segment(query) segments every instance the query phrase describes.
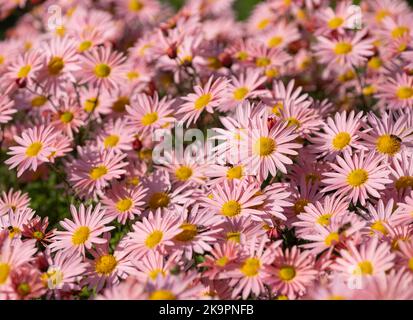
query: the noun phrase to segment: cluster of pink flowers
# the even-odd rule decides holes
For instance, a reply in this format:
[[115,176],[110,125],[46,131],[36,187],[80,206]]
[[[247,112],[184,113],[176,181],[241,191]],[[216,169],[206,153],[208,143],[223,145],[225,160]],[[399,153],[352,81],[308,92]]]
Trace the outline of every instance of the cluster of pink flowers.
[[[358,8],[349,1],[303,0],[268,0],[258,4],[245,22],[236,21],[232,0],[213,1],[189,0],[178,13],[156,0],[50,0],[31,6],[0,43],[0,102],[1,148],[7,156],[4,164],[26,183],[57,174],[61,191],[70,195],[65,216],[56,226],[49,226],[48,217],[31,209],[29,194],[6,185],[0,196],[0,299],[76,299],[86,296],[91,299],[413,299],[413,46],[413,12],[403,0],[364,0]],[[189,144],[184,144],[184,157],[174,149],[166,157],[172,161],[156,162],[152,151],[165,141],[154,139],[159,130],[175,133],[177,123],[187,129],[214,129],[221,142],[208,151],[223,161],[212,162],[192,155]],[[26,1],[0,1],[0,17],[7,17],[16,6],[24,6]]]

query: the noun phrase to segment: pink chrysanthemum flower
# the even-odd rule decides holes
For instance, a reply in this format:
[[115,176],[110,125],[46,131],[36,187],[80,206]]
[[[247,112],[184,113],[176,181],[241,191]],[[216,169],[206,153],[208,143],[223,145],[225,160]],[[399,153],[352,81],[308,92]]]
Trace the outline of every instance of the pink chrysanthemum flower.
[[11,291],[6,293],[7,299],[14,300],[24,300],[39,299],[47,291],[41,279],[41,274],[38,270],[28,266],[22,266],[11,271],[10,276],[11,281],[10,285]]
[[377,154],[373,151],[365,155],[364,150],[359,153],[351,155],[347,152],[344,153],[344,158],[337,156],[336,158],[337,164],[331,162],[330,166],[335,171],[323,173],[326,178],[321,181],[327,185],[322,191],[325,192],[337,190],[339,194],[347,194],[354,204],[358,201],[364,206],[369,195],[377,198],[381,197],[378,191],[385,189],[385,185],[392,182],[388,177],[390,173],[387,169],[387,164],[383,161],[383,157]]
[[127,278],[127,279],[116,286],[106,289],[100,294],[96,296],[96,300],[142,300],[145,298],[144,291],[143,293],[145,283],[138,280],[137,278],[131,276]]
[[404,268],[410,272],[413,273],[413,241],[410,239],[409,241],[401,242],[400,241],[398,250],[399,249],[396,253],[397,257],[397,265],[403,268]]
[[194,87],[194,92],[182,98],[185,101],[179,108],[178,114],[182,114],[182,118],[180,120],[184,122],[188,126],[197,121],[203,111],[205,110],[210,113],[213,113],[214,108],[216,108],[222,104],[227,91],[227,81],[223,78],[218,78],[214,80],[214,76],[211,76],[206,84],[203,86],[198,85]]
[[178,261],[179,256],[179,252],[175,252],[168,256],[167,257],[163,254],[157,251],[149,251],[146,255],[142,257],[138,260],[133,262],[136,269],[131,272],[131,274],[137,277],[140,281],[144,283],[148,281],[149,279],[154,280],[159,276],[166,276],[170,273],[171,269],[175,267]]
[[238,259],[240,255],[240,247],[237,242],[231,241],[219,244],[215,244],[208,254],[205,257],[205,261],[198,266],[202,267],[206,267],[207,269],[204,273],[205,276],[211,279],[221,278],[225,278],[227,271],[235,269],[239,263]]
[[314,145],[309,151],[319,154],[330,160],[335,159],[336,155],[341,154],[345,151],[351,151],[354,149],[358,150],[363,149],[363,146],[359,140],[360,138],[360,133],[364,117],[362,111],[357,114],[352,110],[347,116],[346,110],[341,113],[336,113],[333,118],[331,117],[327,118],[326,122],[323,127],[324,132],[318,132],[314,138],[310,138]]
[[82,68],[78,75],[81,83],[88,83],[89,85],[93,85],[99,88],[108,89],[114,89],[119,87],[123,80],[123,76],[127,71],[125,63],[126,57],[121,53],[116,52],[109,47],[98,47],[86,52],[80,57],[81,61],[80,64]]
[[75,100],[67,97],[60,100],[59,103],[59,110],[53,110],[51,125],[59,131],[63,131],[68,137],[73,138],[74,134],[78,132],[80,127],[81,127],[85,124],[86,116],[85,112],[80,108]]
[[12,120],[13,115],[18,111],[14,108],[15,104],[16,103],[12,100],[6,95],[2,95],[0,98],[0,124],[5,124]]
[[101,205],[99,204],[93,209],[92,205],[86,208],[82,203],[77,211],[74,205],[69,206],[73,221],[66,218],[59,223],[66,231],[55,231],[55,237],[49,247],[54,251],[60,250],[70,252],[76,252],[85,255],[85,249],[91,249],[93,244],[103,244],[107,242],[107,240],[99,237],[104,233],[115,228],[112,226],[105,226],[114,219],[112,217],[106,216],[105,210],[101,210]]
[[386,242],[379,244],[378,238],[373,238],[370,240],[362,244],[357,248],[352,242],[348,242],[347,245],[348,249],[344,250],[345,249],[340,250],[341,257],[337,258],[331,268],[342,275],[352,277],[361,277],[384,274],[387,271],[394,265],[394,261],[395,255],[390,251],[390,247]]
[[367,223],[366,227],[368,235],[377,235],[380,237],[388,233],[387,229],[389,225],[393,225],[395,224],[393,215],[394,211],[394,202],[392,198],[385,204],[381,198],[378,203],[374,206],[369,204],[367,208],[367,216],[366,214]]
[[279,296],[285,296],[292,299],[298,296],[302,296],[306,292],[308,287],[315,279],[317,275],[317,272],[314,265],[315,261],[314,257],[307,251],[300,252],[297,246],[294,246],[290,249],[283,250],[277,247],[274,261],[271,266],[269,281],[273,291]]
[[286,48],[291,43],[298,40],[300,38],[300,34],[297,27],[296,23],[290,23],[285,20],[280,20],[282,21],[277,22],[274,26],[270,28],[263,34],[259,36],[259,40],[260,40],[266,44],[268,48]]
[[133,230],[126,237],[122,239],[121,244],[125,251],[131,254],[134,258],[139,259],[147,253],[151,251],[157,251],[164,253],[166,248],[174,245],[172,240],[180,231],[179,226],[182,218],[173,214],[172,212],[167,212],[163,214],[159,208],[154,215],[153,211],[149,213],[148,217],[144,217],[142,221],[136,222],[133,226]]
[[110,216],[117,220],[120,224],[125,224],[128,219],[133,220],[136,215],[140,215],[143,209],[144,202],[142,199],[145,197],[146,191],[142,186],[130,187],[129,189],[125,184],[121,184],[115,183],[105,194],[101,201],[102,201],[103,207],[106,211],[107,216]]
[[334,33],[344,34],[348,25],[349,20],[352,16],[352,12],[348,9],[351,5],[351,1],[340,1],[334,9],[330,7],[324,7],[316,13],[316,19],[318,26],[316,30],[316,34],[320,34],[322,35]]
[[90,86],[87,88],[82,86],[79,90],[80,101],[82,108],[88,115],[92,115],[93,117],[99,119],[104,115],[110,114],[112,111],[111,106],[112,100],[107,90],[99,90],[99,88]]
[[398,224],[399,225],[405,225],[410,224],[413,220],[413,190],[409,195],[405,197],[403,201],[397,204],[397,209],[394,216],[394,222]]
[[0,198],[0,216],[7,214],[11,209],[12,212],[16,212],[20,210],[24,210],[29,207],[30,201],[30,199],[27,193],[23,193],[19,190],[15,192],[12,187],[7,193],[3,191]]
[[375,96],[380,99],[388,105],[391,109],[405,108],[409,108],[413,107],[413,77],[408,75],[404,73],[398,73],[394,76],[386,77],[382,84],[379,86],[377,94]]
[[150,134],[156,129],[165,128],[175,121],[175,118],[172,116],[174,112],[172,108],[174,101],[165,97],[160,100],[157,93],[152,97],[145,94],[138,94],[136,97],[136,101],[132,102],[131,106],[126,106],[126,110],[128,114],[125,118],[129,120],[129,125],[138,133],[142,135]]
[[16,175],[21,176],[23,172],[29,169],[36,171],[39,165],[45,162],[49,162],[49,157],[55,150],[53,144],[57,134],[53,127],[41,125],[33,128],[29,128],[23,131],[21,137],[17,136],[14,137],[15,141],[19,144],[18,146],[10,147],[9,155],[13,156],[4,162],[9,165],[11,169],[17,167],[18,171]]
[[35,214],[33,210],[29,208],[24,208],[26,209],[15,211],[16,212],[10,211],[5,215],[0,217],[0,230],[9,230],[9,237],[12,239],[16,239],[20,240],[23,232],[24,226],[32,220]]
[[385,192],[390,197],[400,201],[401,202],[407,194],[408,196],[413,189],[413,156],[410,152],[406,151],[401,151],[399,157],[394,157],[391,164],[390,169],[391,173],[389,178],[393,181],[393,184],[387,187]]
[[133,128],[128,125],[129,123],[125,120],[120,118],[114,121],[109,121],[104,127],[102,131],[98,134],[97,139],[97,145],[102,149],[112,150],[117,153],[120,153],[132,150],[133,148],[133,142],[135,139],[134,135]]
[[103,189],[109,185],[110,181],[120,178],[126,172],[124,168],[128,163],[123,161],[127,154],[116,154],[112,151],[100,151],[85,149],[80,149],[80,158],[71,163],[69,169],[69,180],[73,185],[76,190],[78,190],[80,195],[88,197],[93,196],[97,194],[101,194]]
[[252,219],[248,216],[239,216],[241,217],[230,218],[226,218],[218,227],[223,229],[218,235],[219,241],[232,242],[244,245],[244,244],[249,243],[255,237],[257,238],[266,237],[266,231],[262,222],[258,222]]

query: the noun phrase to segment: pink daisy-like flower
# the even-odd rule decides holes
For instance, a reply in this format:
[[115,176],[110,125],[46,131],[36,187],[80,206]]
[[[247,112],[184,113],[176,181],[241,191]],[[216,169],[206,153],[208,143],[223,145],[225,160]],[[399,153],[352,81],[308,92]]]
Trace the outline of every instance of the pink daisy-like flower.
[[102,201],[103,207],[106,211],[107,216],[112,216],[115,220],[115,217],[120,224],[125,224],[128,219],[133,220],[136,215],[140,215],[142,211],[145,202],[141,200],[145,197],[146,191],[142,186],[138,186],[129,188],[124,184],[120,184],[116,183],[105,194],[101,201]]
[[70,252],[76,252],[85,255],[85,249],[91,249],[93,244],[103,244],[108,241],[99,236],[115,228],[112,226],[104,226],[113,220],[113,217],[106,216],[105,210],[101,210],[101,206],[99,203],[93,210],[93,206],[91,205],[86,208],[82,203],[77,211],[74,205],[69,206],[73,221],[66,218],[59,223],[66,231],[55,231],[55,237],[49,247],[54,251],[60,250]]
[[397,204],[397,209],[395,213],[394,214],[394,222],[398,224],[399,225],[405,225],[410,224],[413,220],[413,191],[411,191],[410,195],[406,196],[403,201]]
[[80,158],[71,163],[68,169],[69,180],[73,185],[76,190],[78,190],[80,195],[87,197],[94,196],[97,194],[101,194],[103,189],[109,185],[110,181],[120,178],[126,172],[124,168],[128,164],[122,160],[126,157],[126,154],[117,154],[112,151],[92,150],[79,148],[80,154]]
[[126,105],[126,110],[128,114],[125,118],[129,120],[129,125],[139,134],[144,135],[152,133],[156,129],[164,128],[175,121],[175,118],[172,116],[174,112],[172,106],[175,100],[169,100],[166,96],[160,100],[158,95],[157,93],[152,97],[145,94],[138,94],[136,97],[136,101],[132,102],[131,106]]
[[107,46],[108,47],[97,47],[87,52],[80,58],[81,60],[80,64],[82,69],[78,75],[81,83],[87,83],[103,89],[114,89],[119,87],[123,80],[123,74],[127,73],[127,68],[125,64],[126,58],[122,53],[115,52],[114,50]]
[[136,222],[133,226],[133,231],[128,234],[125,238],[123,238],[120,244],[126,252],[131,254],[134,258],[139,259],[147,253],[151,251],[159,251],[164,254],[166,248],[174,245],[172,240],[180,231],[179,226],[182,218],[169,212],[162,214],[159,208],[154,215],[153,211],[149,213],[148,217],[144,217],[142,221]]
[[159,276],[164,276],[168,275],[173,267],[175,267],[179,257],[179,252],[175,252],[167,257],[159,252],[157,251],[148,251],[146,255],[142,257],[138,260],[133,262],[136,269],[130,273],[135,276],[144,283],[148,281],[149,279],[154,280]]
[[348,25],[349,20],[352,16],[352,12],[348,9],[351,5],[351,1],[340,1],[334,9],[330,7],[325,7],[318,11],[316,14],[317,19],[316,20],[319,25],[315,32],[318,34],[323,34],[321,35],[329,34],[333,32],[341,34],[344,34]]
[[327,118],[326,122],[323,127],[324,132],[320,132],[316,134],[316,137],[310,138],[314,145],[309,151],[319,154],[330,160],[335,159],[336,155],[343,153],[345,151],[351,151],[354,149],[358,150],[363,149],[363,145],[359,142],[360,136],[360,132],[363,122],[364,117],[362,111],[357,114],[352,110],[347,116],[346,110],[341,113],[336,113],[333,118],[331,117]]
[[41,273],[36,269],[32,268],[28,266],[24,266],[11,270],[10,277],[11,280],[10,283],[11,292],[7,292],[8,299],[13,300],[26,300],[37,299],[41,297],[46,291],[41,279]]
[[223,78],[218,78],[214,80],[214,76],[211,76],[206,84],[203,86],[198,85],[194,87],[194,92],[182,98],[185,102],[179,107],[178,114],[182,114],[182,118],[180,120],[184,122],[188,126],[193,123],[197,121],[203,111],[205,110],[210,113],[213,113],[214,108],[216,108],[222,104],[227,91],[227,81]]
[[59,101],[59,110],[53,110],[51,125],[59,131],[63,131],[68,137],[73,138],[74,133],[78,132],[80,127],[84,125],[86,116],[85,112],[78,106],[76,101],[67,97]]
[[314,257],[307,251],[300,252],[297,246],[294,246],[290,249],[283,250],[277,247],[275,256],[271,267],[269,281],[274,292],[279,296],[286,296],[290,299],[303,295],[306,291],[308,287],[315,279],[317,275],[317,272],[314,265],[315,261]]
[[30,199],[27,193],[23,193],[19,190],[15,192],[12,187],[7,193],[3,191],[0,198],[0,216],[7,214],[11,209],[12,212],[16,212],[20,210],[24,210],[28,208],[30,203]]
[[393,157],[392,162],[390,168],[391,173],[389,178],[393,181],[393,185],[387,187],[385,192],[391,197],[401,201],[407,195],[413,190],[413,156],[410,152],[406,151],[401,151],[399,157]]
[[13,107],[15,106],[15,102],[14,101],[9,99],[10,98],[6,95],[2,95],[0,98],[0,124],[4,124],[7,123],[12,120],[13,116],[17,111],[18,110]]
[[300,38],[300,34],[297,27],[296,23],[289,23],[285,20],[281,20],[274,25],[258,38],[266,44],[268,48],[285,48],[291,43],[299,39]]
[[378,238],[373,238],[357,247],[352,242],[348,242],[347,245],[348,249],[339,251],[341,256],[337,258],[331,268],[342,275],[352,277],[369,276],[382,274],[391,268],[394,264],[395,254],[391,253],[389,245],[385,242],[380,244]]
[[227,271],[235,269],[239,263],[238,259],[240,255],[240,247],[237,242],[231,241],[219,244],[215,244],[208,254],[205,257],[205,261],[198,266],[208,268],[203,274],[211,279],[224,278]]
[[326,177],[321,181],[327,185],[322,191],[325,192],[337,190],[339,194],[347,194],[354,204],[358,201],[364,206],[369,195],[376,198],[380,197],[379,191],[385,189],[385,185],[392,182],[388,177],[391,172],[387,169],[387,164],[383,161],[383,157],[377,154],[373,151],[365,155],[364,150],[359,153],[351,155],[347,152],[344,153],[344,158],[337,156],[336,158],[337,164],[331,162],[330,166],[335,171],[322,173]]
[[367,61],[367,58],[373,54],[372,48],[373,50],[372,40],[368,39],[363,39],[366,35],[366,31],[358,31],[353,37],[347,36],[340,36],[336,39],[331,39],[324,37],[318,37],[319,42],[315,48],[317,51],[316,55],[318,56],[321,63],[327,64],[330,69],[334,69],[338,67],[347,67],[360,66],[363,62]]
[[366,227],[370,234],[375,234],[379,236],[379,237],[388,234],[387,227],[389,225],[395,225],[393,216],[394,210],[394,202],[391,198],[385,205],[382,199],[380,199],[376,206],[369,204],[367,210],[367,223]]
[[13,156],[4,162],[9,165],[11,170],[16,167],[18,168],[17,177],[21,176],[23,172],[29,169],[36,171],[39,165],[45,162],[49,162],[49,157],[55,150],[53,144],[57,134],[53,127],[41,125],[33,128],[28,128],[22,132],[21,137],[17,136],[14,137],[15,141],[20,145],[16,146],[10,147],[9,155]]
[[390,108],[395,109],[404,108],[409,108],[413,107],[413,77],[408,75],[404,73],[398,73],[394,76],[386,77],[382,84],[378,87],[378,91],[375,96],[385,102]]
[[29,208],[24,208],[26,209],[15,211],[16,212],[10,211],[5,215],[0,217],[0,230],[9,230],[9,237],[12,239],[16,239],[20,240],[21,238],[23,229],[25,224],[29,223],[33,218],[35,214],[33,210]]
[[117,285],[106,289],[100,294],[96,296],[96,300],[143,300],[145,297],[143,290],[144,290],[144,282],[139,281],[136,277],[130,276],[124,281]]
[[133,146],[133,142],[135,139],[132,127],[128,126],[128,121],[120,118],[114,121],[109,121],[98,135],[97,140],[97,144],[99,148],[111,150],[118,153],[124,152],[132,150]]

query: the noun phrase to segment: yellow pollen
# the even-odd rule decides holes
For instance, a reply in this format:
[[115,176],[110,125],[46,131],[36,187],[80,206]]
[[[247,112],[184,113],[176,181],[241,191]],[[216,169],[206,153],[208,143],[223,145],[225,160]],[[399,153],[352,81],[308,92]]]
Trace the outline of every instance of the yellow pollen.
[[26,151],[26,155],[29,157],[36,157],[42,149],[43,147],[43,145],[40,141],[32,143],[30,146],[27,147]]
[[270,19],[266,18],[262,20],[257,24],[257,29],[262,30],[266,28],[269,24],[270,23]]
[[87,99],[85,103],[84,110],[87,112],[93,112],[98,105],[99,102],[97,98],[92,98],[94,97]]
[[381,67],[382,63],[381,59],[378,57],[372,57],[368,62],[368,67],[374,70],[378,70]]
[[392,156],[399,152],[400,148],[401,148],[401,144],[397,137],[390,135],[386,134],[379,137],[376,142],[376,148],[378,152]]
[[229,168],[227,171],[226,177],[229,179],[241,179],[243,175],[243,173],[242,166],[234,166],[236,167]]
[[111,72],[111,67],[106,64],[103,63],[96,65],[94,71],[95,75],[100,78],[105,78],[109,76]]
[[144,126],[148,126],[153,124],[154,123],[158,120],[158,116],[157,112],[151,112],[153,113],[148,113],[143,116],[141,120],[141,122]]
[[152,249],[158,245],[161,241],[163,237],[163,232],[158,230],[156,230],[147,236],[147,237],[145,241],[145,245],[149,248]]
[[366,170],[362,169],[355,169],[349,173],[347,177],[347,181],[350,186],[355,187],[359,187],[367,182],[368,178],[368,173]]
[[268,44],[267,42],[268,47],[273,48],[280,46],[283,42],[283,37],[279,36],[275,36],[268,40]]
[[115,147],[118,143],[120,139],[118,135],[108,135],[104,140],[104,144],[105,148],[111,148]]
[[223,204],[223,205],[221,209],[221,213],[225,216],[229,217],[233,217],[241,213],[241,207],[240,203],[234,200],[230,200]]
[[235,90],[233,94],[234,99],[239,101],[244,99],[247,94],[249,93],[249,89],[245,87],[240,87]]
[[413,176],[401,176],[395,183],[395,188],[398,190],[412,188],[413,190]]
[[32,99],[31,102],[32,107],[40,107],[44,105],[47,101],[47,97],[43,96],[39,95],[41,96],[38,96]]
[[359,263],[356,269],[353,272],[354,275],[372,275],[373,273],[373,266],[370,261],[363,261]]
[[[413,271],[413,258],[410,258],[408,262],[409,269],[412,271]],[[1,284],[1,279],[0,282]]]
[[85,41],[83,41],[78,47],[78,51],[81,52],[87,51],[92,45],[92,42],[87,40]]
[[38,230],[36,231],[34,231],[32,235],[35,239],[40,240],[42,240],[44,237],[44,233]]
[[328,226],[330,224],[330,220],[332,216],[332,214],[323,214],[325,215],[321,215],[317,220],[317,223],[323,226]]
[[248,53],[244,51],[240,51],[236,53],[235,56],[238,60],[243,61],[247,60],[248,58]]
[[98,274],[106,275],[110,275],[113,271],[116,268],[117,264],[116,258],[112,255],[108,254],[109,255],[104,255],[98,258],[95,263],[95,269]]
[[182,231],[174,237],[175,240],[183,242],[187,242],[193,240],[198,233],[198,229],[197,225],[188,223],[183,223],[180,227],[180,228]]
[[30,65],[26,65],[26,66],[21,67],[19,71],[18,72],[17,76],[18,78],[22,78],[27,77],[27,76],[31,70],[31,66]]
[[301,125],[300,121],[297,119],[293,117],[290,117],[286,119],[287,125],[290,127],[300,127]]
[[85,243],[88,239],[90,235],[90,231],[89,227],[85,226],[81,226],[75,231],[72,237],[72,243],[75,245],[81,245]]
[[64,62],[62,58],[60,57],[54,56],[56,57],[52,57],[48,64],[48,73],[54,76],[58,75],[63,69],[64,67]]
[[298,199],[295,203],[293,207],[294,213],[297,215],[303,212],[304,212],[304,208],[311,202],[307,199]]
[[4,284],[7,280],[10,272],[10,268],[9,264],[5,263],[0,263],[0,285]]
[[116,204],[116,209],[121,212],[124,212],[129,211],[133,204],[133,201],[129,198],[119,200]]
[[398,98],[403,100],[412,98],[413,96],[413,88],[408,86],[402,86],[397,88],[396,95]]
[[376,93],[376,87],[372,85],[367,85],[369,86],[364,87],[362,90],[363,95],[368,96],[370,96]]
[[175,175],[178,180],[181,181],[186,181],[192,176],[193,172],[191,168],[187,166],[181,166],[175,171]]
[[149,300],[176,300],[176,297],[171,291],[167,290],[156,290],[149,296]]
[[338,233],[336,232],[331,232],[325,239],[324,241],[325,245],[329,247],[333,245],[334,245],[339,242],[340,238]]
[[399,38],[403,37],[406,34],[410,32],[409,28],[405,26],[399,26],[395,28],[394,28],[391,33],[392,38],[396,39]]
[[342,82],[345,82],[350,81],[354,79],[356,75],[352,70],[349,70],[345,72],[339,76],[339,80]]
[[225,267],[229,261],[228,257],[224,256],[220,258],[215,261],[215,265],[219,266],[220,267]]
[[162,208],[167,207],[170,201],[169,195],[163,192],[156,192],[150,197],[149,202],[149,207],[152,209]]
[[64,36],[66,32],[66,28],[62,25],[61,25],[57,27],[56,27],[55,31],[56,35],[60,36],[58,37],[62,37]]
[[327,299],[330,300],[346,300],[344,296],[336,295],[332,295]]
[[284,295],[280,295],[276,297],[276,300],[289,300],[288,297],[289,296]]
[[285,266],[280,269],[278,274],[279,274],[280,279],[284,281],[290,281],[295,278],[296,274],[295,268],[291,266]]
[[276,149],[276,143],[274,139],[267,137],[261,137],[255,142],[253,150],[256,155],[263,156],[268,156],[272,154]]
[[136,71],[131,71],[127,72],[126,77],[129,79],[127,80],[132,80],[136,79],[140,77],[140,73]]
[[138,0],[130,0],[128,4],[128,6],[129,10],[134,12],[138,12],[142,10],[144,6],[142,2]]
[[125,96],[122,96],[117,99],[112,106],[112,110],[118,113],[121,113],[125,112],[126,109],[125,106],[130,104],[130,100],[129,98]]
[[271,61],[269,58],[265,57],[259,57],[261,58],[257,58],[255,62],[257,67],[265,67],[269,65],[270,65]]
[[352,51],[352,47],[353,48],[351,43],[343,42],[339,42],[335,45],[334,50],[335,54],[340,55],[344,55],[349,53]]
[[278,102],[274,105],[272,109],[272,113],[278,116],[282,115],[281,114],[281,110],[282,111],[284,107],[282,102],[280,101]]
[[240,270],[244,275],[248,277],[252,277],[256,276],[259,272],[260,268],[260,260],[256,258],[247,258],[243,263]]
[[158,276],[159,275],[165,276],[166,275],[164,271],[161,269],[155,269],[149,272],[149,277],[153,280],[155,280]]
[[93,168],[90,172],[89,175],[92,180],[97,180],[103,176],[107,174],[107,172],[108,172],[106,167],[102,165],[103,166],[98,166]]
[[375,16],[375,18],[377,22],[381,22],[384,18],[390,15],[390,12],[389,11],[385,9],[382,9],[378,11],[377,12]]
[[279,73],[278,69],[274,68],[270,68],[265,70],[265,75],[266,77],[272,79],[270,78],[274,78],[278,76],[279,74]]
[[17,290],[19,294],[19,295],[23,296],[27,296],[31,291],[31,288],[29,284],[27,283],[22,283],[18,285]]
[[240,243],[241,235],[241,233],[239,232],[228,232],[226,235],[227,242],[228,241],[232,241],[238,243]]
[[66,111],[68,112],[65,112],[60,115],[60,119],[63,123],[67,124],[71,122],[73,120],[74,116],[72,112]]
[[387,235],[387,230],[383,223],[381,222],[383,221],[377,221],[371,225],[371,229],[379,232],[385,235],[386,233]]
[[328,21],[328,27],[333,30],[339,28],[344,23],[344,19],[343,19],[340,17],[334,17]]
[[348,146],[351,140],[351,137],[349,133],[345,132],[341,132],[337,134],[336,135],[332,141],[332,145],[335,150],[341,150]]
[[197,98],[195,102],[194,107],[196,110],[200,110],[207,106],[210,102],[212,98],[212,95],[209,93],[205,94],[204,94]]

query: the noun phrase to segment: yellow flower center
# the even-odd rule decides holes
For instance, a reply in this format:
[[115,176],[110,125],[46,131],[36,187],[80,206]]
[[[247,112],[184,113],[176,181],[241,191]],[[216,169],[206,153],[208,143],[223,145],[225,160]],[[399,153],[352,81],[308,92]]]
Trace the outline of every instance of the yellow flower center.
[[332,141],[332,145],[335,150],[341,150],[345,148],[350,143],[351,139],[351,137],[349,133],[345,132],[341,132],[337,134]]
[[128,71],[126,75],[129,81],[130,79],[131,81],[135,79],[139,78],[140,75],[139,72],[135,71],[129,71],[129,73]]
[[159,275],[165,276],[165,272],[161,269],[155,269],[149,272],[149,277],[153,280],[155,280],[158,276]]
[[110,275],[113,271],[116,268],[117,264],[116,258],[112,255],[108,254],[109,255],[104,255],[98,258],[95,263],[95,269],[98,274],[106,275]]
[[404,26],[399,26],[395,28],[394,28],[391,33],[392,38],[397,39],[402,37],[410,31],[408,27]]
[[29,157],[36,157],[42,149],[43,145],[41,142],[35,142],[28,146],[26,150],[26,155]]
[[194,238],[198,233],[198,228],[196,224],[183,223],[180,227],[180,228],[182,231],[174,237],[175,240],[183,242],[187,242],[193,240]]
[[332,245],[336,245],[334,244],[338,243],[340,238],[338,233],[336,232],[332,232],[325,238],[324,242],[326,246],[330,247]]
[[265,57],[261,57],[257,58],[255,62],[257,67],[265,67],[269,65],[270,65],[271,61],[269,58]]
[[228,257],[224,256],[220,258],[215,261],[215,265],[219,266],[220,267],[225,267],[229,261]]
[[273,48],[277,47],[282,44],[283,40],[283,37],[279,36],[275,36],[268,40],[268,44],[267,42],[268,47]]
[[0,285],[4,284],[7,280],[10,272],[10,266],[6,263],[0,263]]
[[133,201],[129,198],[119,200],[116,204],[116,209],[121,212],[125,212],[129,210],[132,206],[133,205]]
[[367,86],[362,89],[362,91],[363,95],[368,96],[374,95],[373,94],[377,91],[375,87],[376,86],[370,85]]
[[105,78],[109,76],[111,72],[111,67],[106,64],[103,63],[96,65],[94,71],[95,75],[100,78]]
[[240,243],[241,235],[241,233],[239,232],[228,232],[226,235],[227,242],[228,241],[232,241],[238,243]]
[[298,199],[294,204],[293,209],[295,214],[297,215],[301,213],[302,212],[304,212],[304,208],[310,203],[308,199]]
[[331,19],[328,22],[328,26],[329,28],[334,30],[335,29],[339,28],[344,22],[345,21],[341,18],[339,17],[335,17]]
[[230,200],[223,204],[223,205],[221,209],[221,213],[225,216],[229,217],[233,217],[241,213],[241,207],[240,203],[234,200]]
[[128,4],[128,6],[129,10],[134,12],[138,12],[142,10],[144,6],[142,2],[138,0],[130,0]]
[[278,69],[274,68],[270,68],[265,70],[265,75],[266,77],[271,79],[276,77],[280,74],[279,73]]
[[31,288],[29,284],[27,283],[22,283],[18,285],[17,290],[19,294],[19,295],[23,296],[27,296],[31,291]]
[[413,97],[413,88],[408,86],[401,86],[400,88],[399,86],[396,92],[396,96],[400,99],[404,100],[405,99],[409,99]]
[[404,189],[411,188],[413,189],[413,177],[411,176],[401,176],[395,183],[395,188],[398,190]]
[[60,57],[56,57],[52,57],[48,64],[48,73],[54,76],[58,75],[63,69],[64,67],[64,62],[62,58]]
[[171,291],[167,290],[157,290],[150,294],[149,300],[176,300],[176,297]]
[[378,57],[372,57],[368,62],[368,67],[374,70],[378,70],[381,67],[382,63],[381,59]]
[[401,145],[400,141],[397,137],[390,135],[386,134],[379,137],[376,142],[376,148],[378,152],[392,156],[398,152],[400,151]]
[[41,96],[37,96],[31,100],[31,106],[34,107],[40,107],[44,105],[47,101],[47,97],[43,96],[39,95]]
[[18,78],[22,78],[27,77],[27,76],[31,70],[31,66],[30,65],[26,65],[26,66],[21,67],[19,71],[18,72],[17,76]]
[[249,90],[248,88],[244,87],[240,87],[235,90],[233,94],[234,99],[239,101],[244,99],[247,94],[248,94]]
[[339,55],[343,55],[347,54],[352,51],[352,44],[347,42],[339,42],[335,45],[334,50],[335,54]]
[[180,166],[175,172],[176,178],[180,181],[186,181],[191,177],[193,172],[191,168],[187,166]]
[[108,135],[104,140],[104,144],[105,148],[111,148],[115,147],[118,143],[120,139],[118,135]]
[[226,177],[229,179],[241,179],[243,175],[243,173],[242,166],[234,166],[236,167],[229,168],[227,171]]
[[237,59],[241,61],[245,61],[247,60],[249,56],[247,52],[243,51],[238,51],[240,52],[237,52],[235,56],[236,56]]
[[296,274],[295,268],[291,266],[285,266],[280,269],[278,274],[279,274],[280,279],[284,281],[290,281],[295,278]]
[[278,116],[282,115],[281,114],[281,110],[282,111],[284,107],[282,102],[280,101],[278,102],[274,105],[272,109],[272,113]]
[[200,110],[207,106],[210,102],[212,98],[212,95],[209,93],[205,94],[204,94],[197,98],[195,102],[194,107],[196,110]]
[[167,207],[170,201],[169,195],[163,192],[156,192],[150,197],[149,202],[149,207],[152,209],[162,208]]
[[92,42],[87,40],[85,41],[83,41],[78,47],[78,51],[81,52],[87,51],[92,45]]
[[243,263],[240,270],[244,275],[248,277],[252,277],[256,276],[259,272],[260,268],[260,260],[256,258],[247,258]]
[[270,19],[266,18],[262,20],[257,24],[257,29],[262,30],[266,28],[270,22]]
[[72,237],[72,243],[75,245],[81,245],[85,243],[88,239],[90,235],[90,231],[89,227],[85,226],[81,226],[75,231]]
[[292,117],[290,117],[286,119],[287,125],[290,127],[299,127],[301,126],[301,122],[296,118]]
[[323,226],[328,226],[330,224],[330,220],[332,216],[332,214],[323,214],[325,215],[321,215],[317,220],[317,223]]
[[[408,262],[409,269],[412,271],[413,271],[413,258],[410,258]],[[1,271],[0,273],[1,275]],[[0,281],[1,284],[1,280]],[[0,278],[1,279],[1,276]]]
[[71,122],[73,120],[74,116],[72,112],[66,111],[68,112],[65,112],[60,115],[60,119],[63,123],[67,124]]
[[376,12],[375,18],[377,22],[381,22],[384,18],[390,15],[390,12],[389,11],[385,9],[381,9]]
[[364,184],[365,184],[368,179],[368,173],[366,170],[362,169],[355,169],[348,174],[347,179],[348,184],[352,186],[353,187],[358,187]]
[[255,142],[254,147],[254,153],[260,156],[268,156],[273,153],[276,149],[276,143],[274,139],[267,137],[261,137]]
[[89,113],[94,111],[98,104],[98,99],[96,98],[88,98],[85,103],[84,110]]
[[145,245],[149,248],[152,249],[158,245],[161,241],[163,237],[163,232],[158,230],[156,230],[147,236],[147,237],[145,241]]
[[130,104],[130,100],[129,98],[125,96],[122,96],[118,98],[119,99],[115,101],[112,107],[112,110],[118,113],[121,113],[125,112],[126,109],[125,106]]
[[108,171],[106,167],[102,165],[103,166],[99,166],[95,167],[90,171],[89,175],[92,180],[97,180],[103,176],[107,174]]
[[158,116],[157,112],[151,112],[153,113],[148,113],[143,116],[141,120],[141,122],[144,126],[148,126],[154,123],[158,120]]
[[383,234],[387,234],[387,230],[383,223],[381,222],[383,221],[377,221],[371,225],[371,229],[379,232]]
[[359,263],[356,269],[353,272],[354,275],[372,275],[373,273],[373,266],[370,261],[363,261]]

